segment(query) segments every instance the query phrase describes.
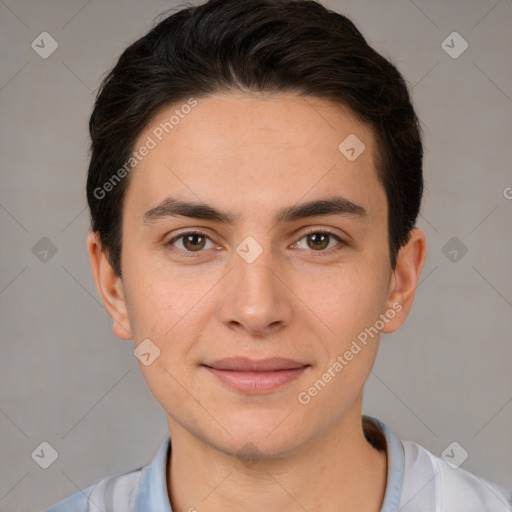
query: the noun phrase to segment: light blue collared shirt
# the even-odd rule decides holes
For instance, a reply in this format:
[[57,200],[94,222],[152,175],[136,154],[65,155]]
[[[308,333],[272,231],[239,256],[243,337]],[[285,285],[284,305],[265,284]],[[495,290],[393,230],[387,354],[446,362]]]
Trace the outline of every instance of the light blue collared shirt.
[[[387,450],[387,480],[383,504],[380,512],[490,512],[512,512],[512,491],[492,484],[460,468],[453,468],[442,459],[433,455],[418,444],[398,439],[385,424],[373,417],[363,417],[377,425],[385,438]],[[166,477],[171,445],[170,437],[168,435],[160,446],[152,462],[143,468],[122,475],[106,478],[74,494],[46,510],[48,512],[173,512],[169,502]]]

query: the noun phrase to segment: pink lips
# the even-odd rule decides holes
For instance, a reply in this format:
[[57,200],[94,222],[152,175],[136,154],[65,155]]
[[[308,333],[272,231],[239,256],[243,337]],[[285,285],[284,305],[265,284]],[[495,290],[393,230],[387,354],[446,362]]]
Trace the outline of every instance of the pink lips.
[[245,358],[225,358],[201,365],[223,383],[231,388],[248,393],[256,393],[272,391],[300,376],[310,365],[298,362],[294,360],[281,358],[272,358],[258,361]]

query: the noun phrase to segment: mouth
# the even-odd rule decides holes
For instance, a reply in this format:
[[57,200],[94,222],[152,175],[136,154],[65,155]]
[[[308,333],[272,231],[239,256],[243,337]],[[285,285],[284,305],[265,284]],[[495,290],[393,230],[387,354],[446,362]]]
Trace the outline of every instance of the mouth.
[[257,361],[246,358],[227,358],[214,361],[210,363],[200,365],[223,384],[232,389],[251,394],[255,394],[273,391],[296,379],[311,365],[299,362],[291,359],[277,358],[266,359]]

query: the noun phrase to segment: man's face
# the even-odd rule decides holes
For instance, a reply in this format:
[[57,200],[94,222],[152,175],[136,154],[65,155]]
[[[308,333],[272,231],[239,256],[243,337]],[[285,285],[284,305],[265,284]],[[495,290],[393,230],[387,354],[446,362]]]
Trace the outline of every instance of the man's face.
[[[149,135],[156,144],[132,172],[123,208],[122,281],[128,313],[127,321],[136,346],[148,339],[151,354],[157,346],[161,354],[149,365],[139,363],[147,384],[168,415],[170,428],[178,423],[195,436],[224,451],[234,453],[250,442],[263,454],[278,456],[316,438],[360,407],[362,391],[377,352],[378,335],[367,336],[367,344],[352,342],[392,307],[389,294],[392,283],[387,234],[387,200],[373,163],[376,147],[372,131],[344,109],[327,101],[289,94],[272,97],[220,94],[199,100],[168,134],[158,129],[181,105],[162,110],[138,139],[136,149],[146,143]],[[164,208],[154,209],[171,197],[175,201],[201,203],[232,217],[232,221],[167,215]],[[309,202],[342,198],[359,207],[332,214],[288,216],[274,221],[280,212]],[[249,369],[236,364],[261,362],[272,357],[295,361],[256,369],[275,369],[274,373],[239,371]],[[228,358],[244,358],[230,367],[219,361]],[[366,146],[355,160],[361,148],[354,135]],[[317,392],[307,392],[317,382]],[[343,357],[352,348],[353,358]]]

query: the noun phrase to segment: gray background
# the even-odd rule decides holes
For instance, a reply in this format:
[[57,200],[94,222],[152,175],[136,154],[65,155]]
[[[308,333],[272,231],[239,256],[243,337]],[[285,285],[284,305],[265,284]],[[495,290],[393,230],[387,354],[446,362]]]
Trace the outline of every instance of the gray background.
[[[95,289],[86,250],[88,223],[85,195],[88,140],[87,121],[100,79],[127,45],[148,31],[156,15],[176,3],[152,1],[4,1],[0,2],[0,33],[3,51],[0,80],[1,138],[0,224],[2,232],[0,286],[1,353],[0,362],[0,512],[36,511],[102,478],[148,464],[167,432],[166,416],[147,389],[130,342],[122,342],[112,334],[111,323]],[[416,302],[405,326],[397,333],[382,337],[380,354],[366,388],[364,412],[382,419],[400,438],[414,440],[438,455],[454,440],[470,454],[462,467],[503,485],[512,486],[512,372],[512,279],[510,269],[512,250],[512,199],[511,147],[512,119],[512,4],[511,0],[405,1],[358,1],[324,1],[325,5],[352,18],[370,44],[396,64],[408,80],[424,130],[426,194],[419,226],[426,232],[429,252]],[[30,46],[42,31],[48,31],[60,46],[48,59],[42,59]],[[46,470],[35,463],[30,454],[44,440],[58,451],[58,459]],[[443,51],[441,42],[456,30],[470,45],[456,60]],[[51,240],[58,252],[44,256],[33,248],[43,236]],[[443,247],[454,236],[459,240],[458,261]],[[461,259],[461,243],[468,249]]]

